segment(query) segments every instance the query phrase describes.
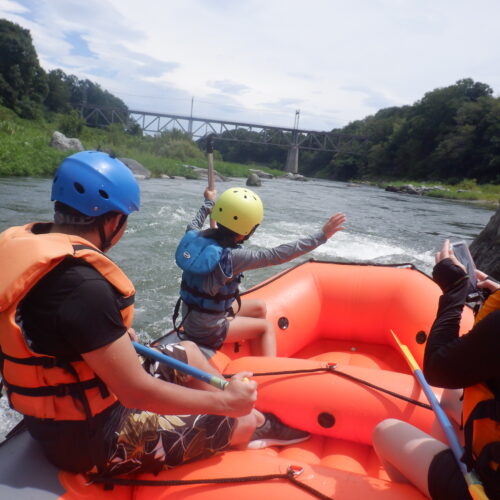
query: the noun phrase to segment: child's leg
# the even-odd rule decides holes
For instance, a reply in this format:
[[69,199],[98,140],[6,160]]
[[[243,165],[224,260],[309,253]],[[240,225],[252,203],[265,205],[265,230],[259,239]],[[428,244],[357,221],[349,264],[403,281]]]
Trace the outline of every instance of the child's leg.
[[241,299],[241,308],[237,311],[236,316],[259,318],[265,319],[267,314],[267,309],[265,301],[258,299]]
[[276,342],[274,328],[271,322],[262,318],[250,317],[246,317],[238,315],[230,321],[228,330],[226,340],[230,342],[237,342],[243,340],[250,340],[251,350],[253,355],[276,356]]
[[375,428],[373,434],[373,444],[376,451],[391,478],[395,481],[412,483],[423,493],[428,496],[428,475],[429,467],[435,455],[447,448],[445,444],[433,438],[419,429],[405,422],[394,419],[388,419],[379,423]]

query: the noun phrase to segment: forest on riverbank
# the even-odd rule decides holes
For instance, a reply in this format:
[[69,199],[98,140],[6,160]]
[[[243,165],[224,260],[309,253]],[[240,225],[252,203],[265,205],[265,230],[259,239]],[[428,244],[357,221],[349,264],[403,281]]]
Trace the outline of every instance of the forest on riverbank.
[[[447,87],[432,90],[412,105],[382,109],[375,114],[333,131],[349,139],[337,154],[331,153],[301,150],[299,160],[299,172],[307,176],[336,180],[378,183],[415,183],[432,187],[439,184],[439,189],[425,191],[427,195],[497,202],[500,195],[500,98],[493,96],[493,90],[486,84],[465,78]],[[86,148],[113,150],[118,156],[135,158],[155,175],[190,175],[183,165],[205,166],[204,141],[193,142],[188,135],[178,130],[171,130],[156,136],[144,135],[136,123],[83,122],[79,110],[83,104],[110,107],[128,117],[128,109],[124,102],[95,83],[57,69],[46,72],[40,65],[29,31],[7,20],[0,20],[0,164],[0,175],[51,175],[59,162],[67,153],[49,147],[51,135],[56,129],[71,137],[78,137]],[[283,173],[287,151],[273,146],[225,141],[223,134],[215,140],[217,168],[221,173],[232,176],[246,176],[250,166],[258,165],[279,175]],[[238,130],[242,138],[251,139],[254,132]]]

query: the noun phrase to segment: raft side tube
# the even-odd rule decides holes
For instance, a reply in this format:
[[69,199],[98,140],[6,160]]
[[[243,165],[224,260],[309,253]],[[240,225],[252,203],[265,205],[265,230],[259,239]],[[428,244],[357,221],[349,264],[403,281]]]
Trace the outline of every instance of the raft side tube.
[[[431,434],[435,416],[431,410],[394,397],[362,384],[327,371],[282,375],[257,376],[253,378],[258,384],[258,396],[257,409],[275,414],[288,425],[315,434],[371,445],[373,428],[381,421],[387,418],[397,418],[408,422]],[[370,383],[425,404],[427,400],[418,383],[412,375],[377,369],[337,364],[336,369]],[[247,371],[258,373],[315,369],[325,367],[326,363],[317,361],[283,358],[253,357],[244,357],[233,361],[227,367],[228,373]],[[436,389],[438,397],[442,390]]]
[[[431,278],[416,269],[385,266],[351,265],[311,261],[296,267],[248,293],[245,297],[262,299],[266,302],[269,319],[274,323],[278,345],[278,355],[286,357],[301,357],[300,352],[319,339],[329,339],[348,342],[354,346],[358,343],[367,344],[385,344],[400,357],[390,333],[391,329],[397,332],[402,342],[408,346],[418,363],[422,364],[426,338],[434,320],[441,291]],[[467,331],[472,325],[473,318],[471,310],[465,309],[460,331]],[[398,368],[405,365],[398,362]]]

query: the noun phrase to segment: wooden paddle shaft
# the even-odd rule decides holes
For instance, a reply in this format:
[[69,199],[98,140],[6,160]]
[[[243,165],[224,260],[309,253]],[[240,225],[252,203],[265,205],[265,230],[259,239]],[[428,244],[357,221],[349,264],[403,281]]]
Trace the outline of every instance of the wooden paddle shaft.
[[[213,136],[211,133],[207,138],[207,146],[208,168],[208,188],[213,191],[215,188],[215,180],[213,162]],[[212,218],[210,221],[210,225],[213,229],[215,226],[215,222]]]

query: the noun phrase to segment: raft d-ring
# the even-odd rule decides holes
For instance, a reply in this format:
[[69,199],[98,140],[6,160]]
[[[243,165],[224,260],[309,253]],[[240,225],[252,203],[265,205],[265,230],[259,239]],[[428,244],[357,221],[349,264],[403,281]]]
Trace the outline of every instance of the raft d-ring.
[[304,468],[300,466],[296,465],[290,465],[287,470],[289,473],[295,477],[299,476],[304,470]]

